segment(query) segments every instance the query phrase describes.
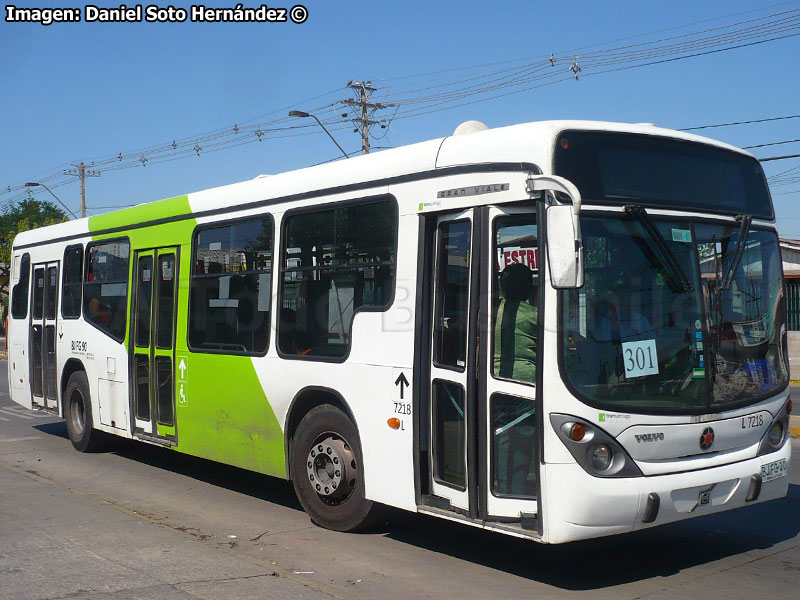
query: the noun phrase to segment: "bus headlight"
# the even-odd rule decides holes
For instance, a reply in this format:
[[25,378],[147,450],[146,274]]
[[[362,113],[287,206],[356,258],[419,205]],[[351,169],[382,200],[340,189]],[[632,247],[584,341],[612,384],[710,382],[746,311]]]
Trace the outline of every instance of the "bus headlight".
[[791,399],[787,399],[787,401],[775,416],[769,428],[762,438],[759,447],[758,456],[774,452],[780,449],[786,441],[787,433],[789,429],[789,418],[792,407],[792,403]]
[[613,454],[609,446],[603,444],[599,444],[592,447],[591,457],[592,465],[596,471],[605,471],[610,465],[612,460]]
[[550,417],[550,423],[557,434],[577,463],[585,471],[592,476],[606,478],[639,477],[643,476],[641,471],[627,452],[613,437],[595,424],[581,418],[572,415],[553,413]]
[[783,440],[784,433],[784,429],[782,421],[776,420],[769,429],[768,434],[768,439],[770,444],[774,446],[780,446]]

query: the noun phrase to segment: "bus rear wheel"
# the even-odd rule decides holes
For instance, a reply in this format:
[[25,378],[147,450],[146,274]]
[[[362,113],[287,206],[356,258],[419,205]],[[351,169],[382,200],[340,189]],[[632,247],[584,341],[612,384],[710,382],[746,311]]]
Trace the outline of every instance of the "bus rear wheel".
[[93,428],[91,401],[87,376],[84,371],[77,371],[71,375],[64,392],[64,401],[66,402],[65,413],[68,435],[73,447],[80,452],[91,452],[99,450],[102,444],[101,432]]
[[362,529],[373,523],[379,508],[371,501],[365,498],[364,489],[363,462],[359,438],[354,423],[340,410],[328,404],[315,407],[300,421],[294,435],[290,452],[290,462],[293,484],[301,504],[314,523],[327,529],[346,532]]

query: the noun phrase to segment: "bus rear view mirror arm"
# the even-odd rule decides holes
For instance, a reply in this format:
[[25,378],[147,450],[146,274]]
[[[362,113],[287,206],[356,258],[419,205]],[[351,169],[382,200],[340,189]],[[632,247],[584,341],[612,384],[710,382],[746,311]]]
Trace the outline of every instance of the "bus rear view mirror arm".
[[548,175],[532,175],[527,180],[527,191],[530,193],[549,191],[554,192],[561,192],[569,196],[572,203],[572,211],[574,216],[576,229],[578,226],[578,219],[582,202],[580,193],[577,187],[568,180],[560,176]]
[[538,175],[530,177],[527,181],[528,193],[543,192],[561,192],[569,197],[571,204],[550,203],[546,208],[548,269],[553,287],[559,289],[581,288],[584,282],[583,249],[580,227],[580,218],[581,196],[576,186],[566,179],[556,176]]

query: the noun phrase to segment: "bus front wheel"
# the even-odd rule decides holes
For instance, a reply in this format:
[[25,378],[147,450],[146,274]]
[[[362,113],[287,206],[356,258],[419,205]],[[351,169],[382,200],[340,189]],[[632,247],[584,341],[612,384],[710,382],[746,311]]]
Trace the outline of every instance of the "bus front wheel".
[[87,376],[82,370],[73,373],[68,382],[64,394],[64,399],[66,403],[65,414],[69,439],[75,449],[81,452],[92,452],[98,450],[101,445],[101,432],[93,428],[91,401]]
[[301,505],[315,524],[336,531],[354,531],[369,526],[374,520],[378,507],[364,496],[364,484],[363,461],[358,433],[352,421],[338,408],[325,404],[316,407],[303,417],[295,432],[291,446],[290,459],[293,484]]

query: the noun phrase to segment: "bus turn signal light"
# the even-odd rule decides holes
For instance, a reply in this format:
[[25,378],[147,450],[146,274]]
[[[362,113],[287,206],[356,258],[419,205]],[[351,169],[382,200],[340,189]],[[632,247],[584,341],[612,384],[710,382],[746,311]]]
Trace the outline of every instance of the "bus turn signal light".
[[786,412],[789,416],[790,415],[792,411],[793,405],[791,398],[790,398],[787,403],[786,406]]
[[580,441],[584,438],[585,434],[585,427],[577,422],[571,427],[570,432],[570,437],[575,441]]
[[397,417],[392,417],[387,420],[389,427],[396,430],[399,429],[400,425],[400,421]]

